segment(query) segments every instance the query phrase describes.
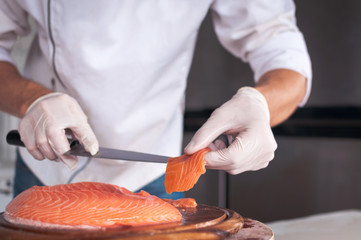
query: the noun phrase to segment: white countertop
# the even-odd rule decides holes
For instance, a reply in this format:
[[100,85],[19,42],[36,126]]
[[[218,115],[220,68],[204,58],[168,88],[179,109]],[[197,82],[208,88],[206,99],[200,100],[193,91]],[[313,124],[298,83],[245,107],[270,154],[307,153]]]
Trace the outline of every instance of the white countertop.
[[326,213],[313,215],[306,217],[288,220],[283,220],[269,223],[265,223],[273,230],[275,236],[275,240],[347,240],[352,240],[361,239],[361,210],[350,209],[348,210]]

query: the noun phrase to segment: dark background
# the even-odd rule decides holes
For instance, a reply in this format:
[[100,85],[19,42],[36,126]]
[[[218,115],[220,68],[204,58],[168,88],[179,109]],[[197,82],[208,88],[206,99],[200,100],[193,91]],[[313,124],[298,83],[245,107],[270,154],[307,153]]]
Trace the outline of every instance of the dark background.
[[[275,158],[267,168],[256,172],[248,172],[229,177],[229,190],[228,207],[247,217],[253,218],[264,222],[298,217],[318,213],[354,208],[361,209],[361,163],[360,159],[361,147],[361,139],[287,136],[276,135],[278,146]],[[295,0],[298,26],[304,34],[313,65],[313,83],[311,95],[305,108],[333,106],[361,106],[361,65],[360,60],[361,45],[361,2],[356,1]],[[240,86],[253,85],[253,74],[248,65],[243,63],[228,53],[219,43],[214,33],[211,19],[208,15],[201,28],[193,63],[189,77],[186,106],[186,111],[198,111],[217,107],[230,98]],[[196,198],[198,202],[213,205],[218,205],[218,171],[209,170],[200,179],[195,188],[188,192],[187,196]],[[188,142],[193,133],[189,131],[185,132],[184,144]]]

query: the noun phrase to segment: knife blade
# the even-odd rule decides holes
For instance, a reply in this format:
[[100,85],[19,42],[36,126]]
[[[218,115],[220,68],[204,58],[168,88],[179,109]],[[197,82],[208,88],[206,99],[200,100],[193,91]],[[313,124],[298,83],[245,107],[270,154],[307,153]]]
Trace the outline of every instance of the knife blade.
[[[123,150],[99,147],[99,151],[97,154],[93,155],[86,151],[80,143],[76,140],[68,139],[70,144],[70,150],[64,154],[66,155],[70,155],[87,157],[98,158],[102,158],[114,160],[140,161],[144,162],[167,163],[167,160],[171,157],[152,154]],[[11,130],[7,135],[6,139],[8,144],[23,147],[25,147],[24,143],[21,140],[20,133],[16,130]]]
[[70,150],[64,154],[69,155],[71,155],[88,157],[99,158],[103,158],[115,160],[124,160],[133,161],[150,162],[163,163],[167,163],[167,161],[170,157],[158,155],[139,152],[129,151],[124,150],[107,148],[103,147],[99,147],[99,150],[97,154],[93,155],[86,151],[85,150],[81,144],[80,144],[77,140],[75,144],[74,141],[71,145],[71,150]]

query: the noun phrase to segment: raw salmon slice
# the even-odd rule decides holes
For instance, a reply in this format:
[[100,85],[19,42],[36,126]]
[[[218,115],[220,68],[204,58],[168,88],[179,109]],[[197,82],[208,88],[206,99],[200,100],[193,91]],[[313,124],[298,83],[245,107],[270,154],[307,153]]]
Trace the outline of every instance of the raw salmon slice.
[[204,149],[202,149],[191,155],[184,155],[174,158],[170,158],[167,162],[165,177],[165,184],[166,192],[169,194],[173,192],[177,192],[186,191],[192,188],[198,180],[200,176],[206,172],[206,167],[205,169],[206,162],[204,159],[205,154],[210,151],[209,147]]
[[165,223],[181,221],[182,217],[178,209],[163,200],[144,191],[138,193],[134,193],[124,188],[110,184],[91,182],[82,182],[78,183],[41,187],[35,186],[25,191],[20,194],[8,204],[4,215],[6,220],[13,223],[42,227],[61,228],[100,228],[127,225],[134,226]]
[[162,199],[165,201],[171,204],[175,207],[180,208],[195,208],[197,207],[197,203],[196,203],[195,199],[191,198],[183,198],[175,200],[173,199]]

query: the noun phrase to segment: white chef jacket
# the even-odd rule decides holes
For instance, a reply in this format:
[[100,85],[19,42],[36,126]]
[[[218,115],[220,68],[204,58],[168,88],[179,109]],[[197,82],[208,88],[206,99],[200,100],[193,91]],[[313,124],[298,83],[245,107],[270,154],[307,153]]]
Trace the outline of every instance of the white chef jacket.
[[[250,1],[234,0],[137,0],[112,0],[102,1],[80,0],[57,1],[51,0],[0,0],[0,60],[13,62],[9,54],[18,36],[23,36],[29,33],[28,14],[36,21],[36,38],[31,47],[26,66],[25,76],[55,91],[67,93],[77,100],[87,115],[91,126],[99,141],[100,146],[121,149],[173,156],[181,154],[184,96],[186,81],[192,58],[198,30],[209,9],[211,9],[216,33],[223,46],[236,56],[249,63],[254,71],[256,81],[262,74],[273,69],[282,68],[291,69],[300,73],[308,79],[308,92],[302,104],[306,101],[310,90],[311,74],[311,66],[303,36],[298,29],[295,22],[295,7],[293,1],[283,0],[254,0]],[[97,181],[113,183],[135,191],[163,174],[165,170],[165,164],[92,159],[85,167],[86,159],[80,158],[79,171],[76,175],[61,164],[51,161],[36,161],[24,148],[19,151],[25,162],[44,184],[49,185],[65,183],[72,177],[73,181]]]

